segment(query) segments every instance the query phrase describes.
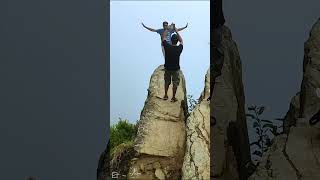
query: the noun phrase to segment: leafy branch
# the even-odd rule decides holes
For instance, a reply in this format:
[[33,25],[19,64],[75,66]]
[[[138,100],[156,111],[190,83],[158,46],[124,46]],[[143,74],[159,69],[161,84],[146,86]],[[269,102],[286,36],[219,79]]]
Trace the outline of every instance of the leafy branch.
[[188,112],[191,112],[196,106],[197,105],[199,104],[199,100],[194,99],[192,95],[187,95],[188,105]]
[[250,144],[250,146],[254,146],[259,147],[253,153],[253,155],[258,155],[256,156],[262,157],[263,153],[266,152],[271,145],[271,139],[268,135],[268,132],[272,133],[275,136],[279,134],[277,131],[278,127],[271,121],[269,120],[261,119],[261,116],[265,110],[265,106],[261,106],[253,105],[249,107],[248,108],[249,113],[245,116],[249,117],[254,120],[253,125],[254,130],[255,128],[255,132],[258,136],[258,139]]

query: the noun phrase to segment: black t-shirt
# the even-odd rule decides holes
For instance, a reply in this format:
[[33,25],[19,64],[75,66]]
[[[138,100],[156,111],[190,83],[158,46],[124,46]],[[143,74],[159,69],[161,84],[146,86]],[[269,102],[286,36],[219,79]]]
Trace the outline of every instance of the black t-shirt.
[[176,46],[170,45],[165,39],[162,43],[164,47],[165,53],[165,65],[164,65],[167,70],[179,70],[180,68],[179,62],[180,60],[180,55],[183,49],[183,45],[181,44],[178,46]]

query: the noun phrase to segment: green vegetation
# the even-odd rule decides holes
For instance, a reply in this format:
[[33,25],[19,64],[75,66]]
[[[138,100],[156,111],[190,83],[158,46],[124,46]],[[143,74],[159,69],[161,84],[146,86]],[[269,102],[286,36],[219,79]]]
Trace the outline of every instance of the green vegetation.
[[194,99],[192,95],[187,95],[188,105],[188,111],[189,113],[193,111],[193,110],[196,106],[197,105],[199,104],[199,100],[196,100],[195,97]]
[[129,168],[128,164],[129,164],[131,159],[133,158],[134,154],[133,141],[129,141],[129,142],[122,143],[117,146],[114,148],[112,153],[111,154],[111,170],[115,172],[117,172],[121,174],[127,174],[129,170]]
[[[261,158],[264,152],[266,152],[271,145],[272,143],[272,137],[270,137],[270,135],[275,136],[279,135],[278,130],[278,126],[275,125],[273,121],[264,119],[261,119],[261,115],[262,115],[265,109],[265,106],[259,106],[253,105],[249,107],[248,108],[249,113],[245,115],[250,118],[254,121],[253,123],[253,127],[258,137],[258,139],[250,144],[250,146],[255,146],[257,147],[255,151],[252,154],[257,156]],[[275,119],[278,120],[282,120],[280,119]]]
[[[111,155],[115,153],[113,152],[117,149],[125,147],[128,145],[130,145],[132,146],[137,130],[136,125],[129,123],[128,120],[122,119],[120,117],[118,123],[111,126],[110,129],[110,151]],[[116,147],[120,145],[121,145],[121,146],[118,148]],[[121,144],[126,144],[126,145],[122,145]]]
[[124,175],[128,173],[129,169],[128,165],[133,157],[134,153],[134,149],[133,147],[134,141],[137,131],[137,126],[134,124],[129,123],[128,120],[122,119],[120,118],[118,122],[110,127],[109,151],[110,159],[110,172],[117,172]]

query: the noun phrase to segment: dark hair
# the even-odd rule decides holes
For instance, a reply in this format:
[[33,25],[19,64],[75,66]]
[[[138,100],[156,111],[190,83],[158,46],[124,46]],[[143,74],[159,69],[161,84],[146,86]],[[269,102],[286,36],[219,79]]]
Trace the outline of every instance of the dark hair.
[[169,22],[165,21],[164,20],[163,25],[166,24],[168,25],[168,23]]
[[178,42],[178,35],[177,34],[173,34],[171,37],[171,41],[173,45],[177,44]]

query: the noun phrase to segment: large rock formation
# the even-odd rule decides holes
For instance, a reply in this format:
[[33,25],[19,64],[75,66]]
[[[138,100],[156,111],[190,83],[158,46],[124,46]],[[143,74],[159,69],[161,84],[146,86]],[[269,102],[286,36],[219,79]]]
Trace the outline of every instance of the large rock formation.
[[[222,75],[216,79],[214,92],[210,102],[206,101],[210,93],[210,76],[209,72],[206,74],[204,90],[199,100],[199,104],[195,108],[188,117],[185,85],[185,81],[181,71],[180,76],[181,81],[177,91],[177,95],[178,101],[174,103],[162,99],[164,92],[164,67],[160,66],[154,72],[151,77],[147,98],[138,123],[138,133],[135,140],[134,149],[136,153],[128,165],[130,168],[126,178],[142,180],[163,179],[173,180],[178,179],[190,180],[193,179],[213,179],[236,180],[245,177],[242,168],[250,159],[250,153],[245,114],[244,105],[244,96],[242,80],[241,63],[239,53],[236,45],[232,38],[230,30],[226,27],[223,27],[223,42],[222,40],[224,62],[222,70]],[[104,172],[107,163],[102,156],[101,163],[100,174],[101,180],[106,176]],[[210,122],[211,114],[218,120],[216,126],[212,129]],[[172,95],[172,87],[170,84],[169,91],[169,99]],[[211,177],[210,171],[214,173]]]
[[[150,180],[155,179],[181,179],[181,170],[183,162],[185,146],[186,141],[185,136],[186,129],[185,124],[187,112],[187,105],[185,81],[184,76],[180,70],[180,84],[178,87],[176,97],[178,101],[173,103],[168,100],[163,100],[164,92],[164,66],[159,66],[154,72],[151,77],[147,98],[138,123],[138,133],[135,142],[134,148],[136,152],[135,158],[132,159],[128,176],[129,179],[146,179]],[[168,93],[169,99],[172,97],[172,85],[170,85]]]
[[222,75],[216,78],[214,87],[213,96],[211,100],[211,112],[217,123],[216,124],[211,131],[211,170],[213,179],[220,179],[231,180],[244,179],[246,178],[246,174],[243,169],[247,163],[251,161],[250,156],[249,142],[247,128],[245,113],[245,100],[242,79],[242,70],[240,57],[236,43],[233,41],[230,29],[224,26],[222,30],[222,40],[223,60]]
[[268,152],[264,156],[257,170],[249,179],[253,180],[313,180],[320,179],[320,130],[319,126],[310,126],[308,121],[320,108],[320,100],[316,92],[317,88],[320,88],[320,18],[312,28],[309,39],[305,42],[305,53],[303,65],[303,79],[300,94],[294,97],[292,101],[284,123],[284,134],[276,137],[272,146]]
[[300,110],[300,116],[308,119],[320,109],[320,101],[316,91],[320,86],[320,18],[314,25],[311,30],[309,39],[306,41],[304,50],[305,52],[303,64],[303,80],[301,85]]
[[210,94],[210,76],[209,71],[206,75],[205,82],[205,87],[203,92],[199,100],[199,104],[194,108],[187,120],[186,125],[187,129],[186,150],[184,158],[183,166],[182,171],[182,179],[186,180],[199,179],[210,179],[210,102],[207,100]]

